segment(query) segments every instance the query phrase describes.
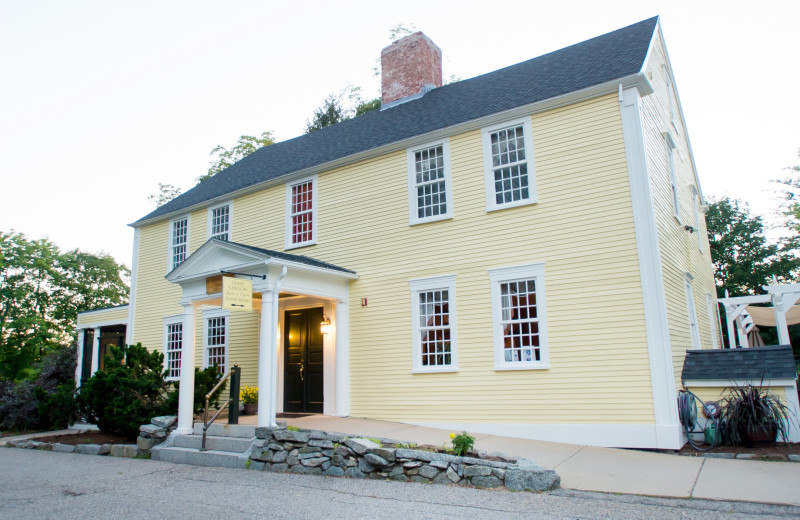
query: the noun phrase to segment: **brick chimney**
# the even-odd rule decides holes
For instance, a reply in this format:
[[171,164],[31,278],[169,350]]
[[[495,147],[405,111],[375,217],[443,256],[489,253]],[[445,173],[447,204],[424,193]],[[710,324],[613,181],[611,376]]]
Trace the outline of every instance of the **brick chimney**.
[[442,83],[442,54],[440,49],[425,35],[421,32],[416,32],[401,39],[384,48],[381,53],[382,85],[382,106],[421,93],[425,87],[440,87]]

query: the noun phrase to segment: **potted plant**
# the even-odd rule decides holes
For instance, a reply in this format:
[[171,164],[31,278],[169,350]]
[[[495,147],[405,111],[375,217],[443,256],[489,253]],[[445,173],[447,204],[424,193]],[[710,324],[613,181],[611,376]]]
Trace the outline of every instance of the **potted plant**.
[[728,388],[729,394],[721,400],[722,406],[720,416],[720,424],[725,441],[729,444],[737,445],[742,444],[747,447],[756,447],[771,446],[775,444],[779,432],[784,441],[788,441],[789,417],[789,410],[780,400],[778,396],[772,393],[766,388],[748,383],[744,386],[733,386]]
[[248,415],[256,415],[258,410],[258,388],[245,385],[243,389],[240,392],[240,399],[244,406],[245,414]]

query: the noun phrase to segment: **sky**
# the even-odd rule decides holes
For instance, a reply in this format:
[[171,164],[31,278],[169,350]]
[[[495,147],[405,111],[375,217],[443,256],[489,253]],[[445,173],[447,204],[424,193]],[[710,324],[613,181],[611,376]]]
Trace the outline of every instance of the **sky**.
[[361,87],[364,99],[379,97],[379,81],[373,73],[382,48],[390,43],[390,30],[401,23],[423,31],[442,49],[444,76],[474,77],[658,15],[661,21],[705,198],[727,196],[748,202],[753,211],[772,218],[778,206],[773,179],[787,177],[786,167],[800,164],[800,47],[798,43],[799,1],[679,1],[550,2],[507,0],[503,2],[408,0],[403,2],[347,1],[139,1],[135,2],[0,0],[0,231],[16,230],[32,238],[47,237],[64,250],[77,248],[94,253],[106,252],[130,267],[134,232],[128,225],[156,208],[148,196],[157,192],[159,181],[188,189],[207,171],[214,146],[232,147],[240,135],[257,135],[268,129],[281,141],[303,134],[306,122],[326,96],[350,85]]

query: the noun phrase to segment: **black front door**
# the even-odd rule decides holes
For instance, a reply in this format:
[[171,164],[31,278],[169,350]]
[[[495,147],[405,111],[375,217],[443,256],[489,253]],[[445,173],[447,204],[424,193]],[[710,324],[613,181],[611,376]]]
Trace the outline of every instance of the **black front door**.
[[283,331],[285,368],[284,373],[284,412],[323,413],[323,337],[320,327],[323,317],[323,308],[314,308],[285,311]]

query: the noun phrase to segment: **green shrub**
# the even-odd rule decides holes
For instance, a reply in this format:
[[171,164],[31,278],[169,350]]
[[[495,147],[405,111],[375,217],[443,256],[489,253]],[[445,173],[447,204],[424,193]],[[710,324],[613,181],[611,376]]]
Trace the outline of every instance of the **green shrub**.
[[[195,366],[195,380],[194,389],[193,414],[199,414],[203,412],[205,404],[205,395],[209,393],[220,380],[224,376],[218,370],[216,366],[212,366],[202,370]],[[178,409],[179,395],[179,380],[172,383],[175,391],[171,392],[166,406],[170,413],[176,414]],[[218,408],[220,399],[227,385],[227,381],[210,397],[209,404],[209,408]]]
[[475,438],[471,436],[466,432],[461,432],[463,433],[457,435],[451,434],[452,443],[454,455],[462,455],[468,452],[473,450]]
[[150,352],[140,344],[117,347],[111,347],[104,364],[104,370],[98,371],[84,383],[79,395],[81,410],[88,421],[95,423],[104,432],[134,439],[138,434],[141,425],[149,423],[153,417],[168,413],[167,404],[171,386],[165,379],[165,373],[163,369],[163,355],[157,351]]
[[75,389],[75,383],[73,381],[58,386],[54,392],[48,392],[38,385],[35,389],[35,396],[37,400],[37,408],[40,424],[49,429],[62,429],[75,422],[79,417]]

